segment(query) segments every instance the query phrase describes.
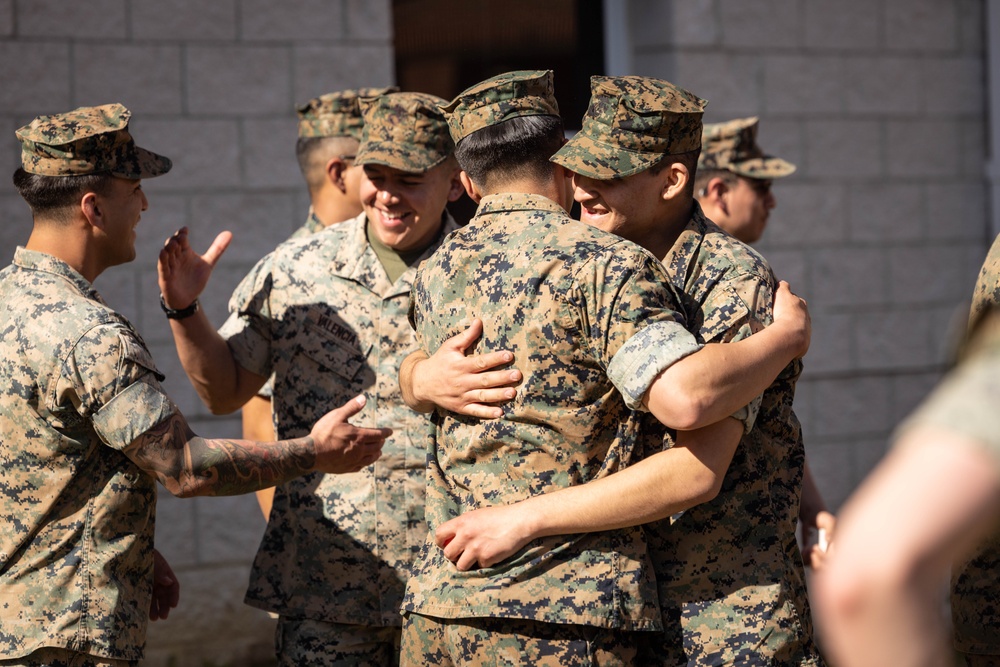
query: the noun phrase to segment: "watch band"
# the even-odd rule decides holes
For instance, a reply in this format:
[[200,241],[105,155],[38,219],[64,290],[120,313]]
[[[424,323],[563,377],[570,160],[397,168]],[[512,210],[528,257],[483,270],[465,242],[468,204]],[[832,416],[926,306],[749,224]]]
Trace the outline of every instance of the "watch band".
[[195,314],[200,308],[199,300],[196,297],[195,301],[185,308],[181,309],[174,309],[170,308],[166,305],[162,294],[161,293],[159,300],[161,308],[168,319],[172,319],[179,320],[187,318]]

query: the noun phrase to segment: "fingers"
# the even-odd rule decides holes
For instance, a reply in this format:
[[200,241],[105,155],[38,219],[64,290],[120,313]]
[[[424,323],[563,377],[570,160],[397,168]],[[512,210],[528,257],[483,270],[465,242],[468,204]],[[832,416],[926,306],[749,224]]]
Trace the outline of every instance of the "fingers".
[[447,559],[455,564],[459,571],[467,571],[477,566],[478,560],[474,549],[472,549],[466,540],[459,537],[454,529],[448,530],[443,532],[439,529],[435,536],[435,540]]
[[362,394],[357,396],[349,401],[344,405],[332,411],[337,415],[339,421],[345,422],[351,417],[359,413],[364,408],[367,398]]
[[496,391],[491,393],[492,399],[478,399],[486,402],[491,401],[508,400],[514,397],[516,392],[513,389],[505,386],[510,384],[520,382],[522,376],[520,370],[512,369],[513,370],[493,371],[486,371],[475,375],[474,380],[478,388],[485,389],[499,388]]
[[177,246],[182,248],[187,245],[188,229],[185,225],[176,231],[176,232],[166,239],[164,243],[164,247],[172,246]]
[[221,256],[229,245],[232,239],[232,234],[228,231],[222,231],[216,238],[203,256],[203,259],[213,268]]
[[483,330],[483,324],[481,319],[475,318],[467,329],[447,340],[444,345],[464,352],[470,348],[481,335]]
[[[468,358],[472,365],[471,372],[479,372],[484,371],[511,363],[513,360],[513,354],[508,351],[498,351],[473,356]],[[508,374],[517,373],[517,379],[507,379],[505,382],[520,380],[520,372],[513,369],[506,371],[497,371],[494,373],[506,373]],[[488,375],[484,372],[483,375]]]
[[504,416],[504,412],[502,408],[476,403],[468,403],[461,408],[458,412],[463,415],[485,420],[498,419]]
[[448,552],[445,548],[452,540],[456,536],[455,520],[453,519],[442,524],[435,532],[435,542],[437,546],[445,550],[445,555],[448,556]]
[[474,568],[478,563],[477,557],[470,550],[466,550],[461,553],[461,555],[456,562],[456,566],[459,571],[467,571]]

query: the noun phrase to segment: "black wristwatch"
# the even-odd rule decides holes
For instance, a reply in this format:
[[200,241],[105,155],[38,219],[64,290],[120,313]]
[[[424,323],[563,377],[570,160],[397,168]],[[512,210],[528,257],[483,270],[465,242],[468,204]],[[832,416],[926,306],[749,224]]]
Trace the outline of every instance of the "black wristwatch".
[[197,299],[187,307],[182,309],[174,309],[170,308],[166,305],[162,293],[159,300],[161,308],[168,319],[172,319],[179,320],[187,318],[195,314],[200,308],[199,300]]

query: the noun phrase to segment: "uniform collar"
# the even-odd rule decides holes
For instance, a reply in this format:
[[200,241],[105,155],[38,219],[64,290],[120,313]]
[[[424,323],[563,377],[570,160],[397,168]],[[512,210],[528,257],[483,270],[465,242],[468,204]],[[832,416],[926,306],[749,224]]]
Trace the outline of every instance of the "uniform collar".
[[684,279],[692,261],[702,244],[706,234],[714,224],[704,214],[699,203],[694,201],[691,218],[661,262],[667,267],[669,275]]
[[407,269],[394,284],[390,283],[388,276],[367,238],[366,231],[367,222],[366,214],[362,213],[350,223],[354,225],[352,232],[353,247],[360,249],[354,266],[345,263],[344,274],[376,294],[388,297],[410,292],[414,275],[419,263],[428,258],[440,245],[442,239],[448,234],[458,228],[458,224],[446,209],[443,224],[438,236],[423,252],[417,263]]
[[60,277],[69,282],[82,294],[88,298],[104,304],[104,300],[89,281],[65,262],[49,254],[27,249],[19,245],[15,251],[13,264],[24,269],[49,273]]
[[502,193],[488,195],[482,198],[476,213],[476,217],[496,212],[505,212],[513,210],[545,210],[565,216],[568,215],[565,209],[552,200],[542,195],[525,193]]

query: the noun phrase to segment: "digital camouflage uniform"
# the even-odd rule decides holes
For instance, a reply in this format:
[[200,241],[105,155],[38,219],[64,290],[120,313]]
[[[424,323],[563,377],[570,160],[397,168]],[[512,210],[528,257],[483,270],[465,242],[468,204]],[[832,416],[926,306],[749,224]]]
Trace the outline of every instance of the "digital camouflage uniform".
[[[483,349],[511,350],[524,377],[516,399],[506,406],[503,419],[482,422],[444,413],[429,466],[427,513],[432,528],[468,510],[520,501],[528,497],[602,477],[634,461],[641,397],[662,370],[697,348],[676,312],[677,298],[655,258],[631,243],[568,218],[561,207],[541,196],[518,194],[485,196],[470,224],[453,234],[419,272],[413,290],[414,320],[422,349],[435,350],[477,316],[484,320]],[[574,536],[544,537],[496,567],[460,573],[429,540],[408,588],[404,609],[442,618],[507,617],[625,629],[659,629],[641,528]]]
[[[260,375],[275,375],[273,408],[277,435],[283,439],[306,435],[321,415],[363,393],[368,402],[351,423],[393,429],[378,461],[357,473],[334,475],[315,473],[277,487],[270,518],[252,570],[246,603],[292,619],[354,625],[353,634],[369,626],[373,636],[384,637],[383,627],[393,627],[398,645],[399,608],[410,566],[424,539],[424,468],[435,427],[427,416],[412,411],[403,403],[398,384],[399,364],[417,345],[408,318],[413,267],[392,284],[367,239],[365,213],[306,238],[287,241],[259,262],[238,287],[230,302],[231,316],[220,330],[240,366]],[[390,141],[392,152],[406,151],[405,164],[416,173],[447,158],[452,146],[436,104],[444,101],[430,96],[398,93],[387,97],[398,102],[373,103],[366,112],[366,128],[359,159],[376,161],[385,156],[379,140]],[[306,635],[306,628],[278,628],[282,652],[306,649],[288,646],[288,637]],[[442,230],[420,259],[431,255],[443,235],[457,227],[452,218],[442,212]],[[431,108],[437,115],[437,125],[420,125],[418,113]],[[320,665],[321,652],[302,659]],[[394,654],[378,660],[387,664],[397,658]]]
[[[541,195],[502,192],[484,197],[469,225],[452,234],[420,270],[414,285],[412,316],[422,349],[433,352],[476,317],[483,319],[482,350],[511,350],[523,377],[516,398],[505,405],[503,418],[483,421],[440,411],[437,439],[429,456],[427,514],[431,531],[449,519],[478,508],[515,503],[528,497],[607,476],[635,461],[641,399],[661,370],[698,349],[677,313],[678,301],[658,261],[637,245],[570,219],[562,207]],[[492,567],[459,572],[429,536],[408,586],[403,608],[416,632],[404,631],[403,662],[421,655],[450,664],[468,664],[477,656],[489,655],[518,664],[537,664],[541,659],[568,664],[590,664],[595,659],[630,665],[636,639],[624,632],[661,630],[651,570],[641,527],[613,531],[536,539],[509,559]],[[462,94],[448,108],[453,138],[521,115],[551,115],[551,73],[517,73],[499,76]],[[460,656],[435,655],[432,629],[461,633]],[[550,647],[538,638],[575,633],[604,638],[585,648],[561,635]],[[520,108],[512,101],[525,94],[541,96],[534,107]],[[625,636],[631,643],[626,654],[605,651]],[[533,637],[532,654],[520,656],[517,646]],[[580,650],[593,650],[603,657],[581,662]],[[428,618],[449,619],[452,623],[425,628]],[[514,95],[494,98],[492,87]],[[467,123],[469,112],[481,118]],[[488,628],[504,632],[498,638]]]
[[[177,408],[162,391],[159,374],[142,339],[126,319],[112,310],[87,280],[66,263],[50,255],[18,247],[11,265],[0,271],[0,463],[0,569],[0,655],[7,659],[23,658],[37,649],[58,654],[60,649],[116,660],[137,661],[142,657],[152,586],[155,481],[121,452],[141,435],[177,414]],[[24,170],[44,177],[109,172],[129,179],[156,176],[171,168],[167,159],[136,147],[127,130],[130,113],[117,103],[39,118],[18,131]],[[89,664],[111,661],[77,656]]]
[[[393,88],[363,88],[356,90],[346,90],[325,94],[297,107],[299,140],[304,140],[347,137],[360,141],[363,124],[359,100],[364,97],[373,97],[395,89]],[[316,215],[311,205],[305,223],[291,234],[287,240],[303,238],[323,230],[327,227]],[[273,396],[273,376],[258,392],[259,396],[269,399]]]
[[[995,533],[970,558],[954,567],[952,578],[951,605],[955,648],[965,653],[976,655],[1000,656],[1000,586],[997,581],[1000,574],[1000,533]],[[989,310],[1000,306],[1000,237],[996,237],[981,270],[975,289],[971,311],[970,326],[976,326]],[[998,396],[994,388],[993,393],[986,393],[976,400],[991,401],[991,415],[996,412]],[[961,423],[957,417],[971,411],[965,407],[948,426],[952,428]],[[991,436],[994,442],[999,431],[994,430]],[[975,418],[978,425],[985,416]],[[996,360],[995,353],[990,359]]]
[[[685,511],[675,522],[663,521],[645,526],[656,571],[665,629],[664,645],[656,647],[665,664],[713,665],[724,664],[819,665],[813,634],[802,560],[795,536],[805,453],[799,423],[792,409],[795,385],[803,366],[798,359],[788,366],[764,393],[732,460],[717,498]],[[676,288],[682,292],[685,316],[699,343],[726,343],[739,341],[771,323],[771,307],[776,282],[768,264],[755,251],[714,226],[696,205],[693,217],[663,261]],[[673,443],[671,432],[662,442],[657,436],[666,430],[654,419],[647,419],[648,454]]]
[[[795,536],[804,459],[800,427],[791,407],[801,362],[792,362],[764,394],[736,415],[746,429],[717,497],[674,518],[644,526],[656,574],[665,633],[651,636],[638,663],[645,665],[815,665],[819,659],[814,645],[803,568]],[[769,266],[755,251],[717,228],[695,202],[692,217],[662,261],[673,287],[680,295],[687,327],[701,344],[737,342],[770,324],[775,280]],[[696,150],[702,134],[693,123],[685,128],[689,135],[669,152],[656,142],[664,135],[658,128],[668,115],[656,111],[672,107],[704,108],[704,101],[666,82],[640,77],[592,77],[592,98],[581,130],[552,159],[573,171],[600,181],[640,173],[661,160],[663,156]],[[756,131],[756,121],[706,131],[717,168],[730,168],[752,159],[758,174],[779,174],[788,164],[749,149]],[[647,413],[642,426],[644,457],[673,444],[674,433]],[[637,140],[631,132],[638,128],[643,135]]]

